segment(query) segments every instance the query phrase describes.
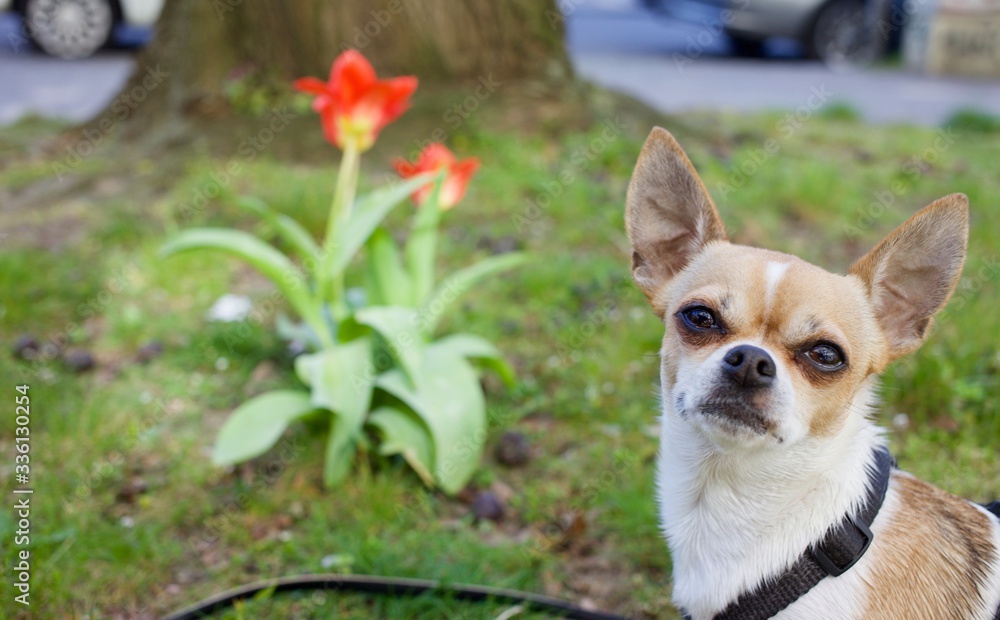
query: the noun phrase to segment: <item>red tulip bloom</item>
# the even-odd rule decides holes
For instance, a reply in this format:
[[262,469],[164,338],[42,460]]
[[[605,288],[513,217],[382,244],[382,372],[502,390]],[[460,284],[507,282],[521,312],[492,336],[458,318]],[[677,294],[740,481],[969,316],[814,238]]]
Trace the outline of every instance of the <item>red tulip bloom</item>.
[[410,106],[409,99],[417,87],[417,77],[408,76],[379,80],[371,64],[357,50],[346,50],[334,61],[328,83],[312,77],[297,79],[294,84],[298,90],[316,95],[312,108],[319,113],[326,139],[341,149],[352,143],[361,152],[371,147],[381,129],[402,115]]
[[[415,165],[403,160],[397,160],[394,165],[401,177],[408,178],[420,173],[435,171],[446,170],[446,174],[438,199],[438,207],[445,210],[452,208],[463,198],[469,182],[481,164],[477,158],[469,158],[458,162],[451,151],[440,143],[430,143],[421,153]],[[433,185],[429,184],[414,192],[412,198],[418,206],[424,203],[433,189]]]

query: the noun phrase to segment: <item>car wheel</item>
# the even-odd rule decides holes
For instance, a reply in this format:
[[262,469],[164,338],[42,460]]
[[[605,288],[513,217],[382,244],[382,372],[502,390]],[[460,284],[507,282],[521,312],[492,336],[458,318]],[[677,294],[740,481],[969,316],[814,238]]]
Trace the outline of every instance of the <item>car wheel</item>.
[[866,17],[864,4],[859,0],[832,0],[821,8],[814,21],[808,42],[808,47],[812,56],[820,59],[833,68],[848,68],[865,64],[871,60],[871,38],[866,31]]
[[110,38],[114,24],[114,13],[109,0],[27,0],[24,7],[24,17],[25,27],[33,42],[44,52],[53,56],[70,59],[90,56],[106,44]]
[[762,58],[765,54],[764,40],[756,39],[733,34],[729,34],[730,42],[730,51],[734,56],[742,58]]

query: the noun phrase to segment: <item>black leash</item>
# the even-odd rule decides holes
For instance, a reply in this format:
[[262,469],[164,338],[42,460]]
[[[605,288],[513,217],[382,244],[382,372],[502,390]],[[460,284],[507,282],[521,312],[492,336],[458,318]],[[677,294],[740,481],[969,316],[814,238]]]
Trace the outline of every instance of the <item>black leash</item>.
[[[522,604],[533,610],[553,613],[569,620],[630,620],[626,617],[605,612],[586,610],[561,599],[508,589],[462,584],[444,584],[438,581],[361,575],[311,574],[266,580],[230,590],[168,615],[162,620],[197,620],[229,607],[262,591],[272,590],[276,593],[302,591],[348,592],[397,596],[417,596],[432,592],[445,593],[460,601]],[[716,620],[754,619],[771,617],[802,596],[828,575],[839,575],[846,571],[864,554],[871,542],[870,527],[884,500],[894,460],[886,448],[876,451],[876,468],[870,472],[871,485],[864,505],[858,515],[849,515],[827,533],[821,542],[807,550],[791,568],[775,580],[740,598],[717,616]],[[1000,518],[1000,501],[985,507]],[[999,609],[996,620],[1000,620]]]
[[237,602],[249,598],[262,591],[271,590],[275,592],[310,591],[348,592],[397,596],[416,596],[431,592],[445,593],[457,600],[475,602],[485,602],[492,601],[511,604],[522,604],[535,611],[551,612],[569,620],[629,620],[625,617],[603,612],[586,610],[561,599],[514,590],[466,584],[446,584],[431,580],[383,577],[362,575],[311,574],[265,580],[225,592],[164,617],[163,620],[196,620],[232,606]]

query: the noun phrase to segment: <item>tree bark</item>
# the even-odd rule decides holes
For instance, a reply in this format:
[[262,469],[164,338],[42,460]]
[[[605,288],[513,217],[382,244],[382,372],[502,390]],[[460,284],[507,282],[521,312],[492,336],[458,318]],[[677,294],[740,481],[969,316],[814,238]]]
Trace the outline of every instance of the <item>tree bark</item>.
[[152,69],[167,73],[165,79],[154,87],[157,91],[131,115],[148,122],[129,124],[149,127],[149,122],[166,123],[204,114],[225,105],[227,86],[238,76],[251,76],[256,85],[287,85],[295,78],[309,75],[326,78],[333,58],[347,48],[360,50],[383,76],[411,74],[430,82],[459,82],[491,77],[500,80],[563,80],[572,74],[564,46],[564,25],[554,0],[219,0],[168,0],[159,21],[155,40],[139,55],[138,67],[121,93],[124,97],[148,87],[143,81]]

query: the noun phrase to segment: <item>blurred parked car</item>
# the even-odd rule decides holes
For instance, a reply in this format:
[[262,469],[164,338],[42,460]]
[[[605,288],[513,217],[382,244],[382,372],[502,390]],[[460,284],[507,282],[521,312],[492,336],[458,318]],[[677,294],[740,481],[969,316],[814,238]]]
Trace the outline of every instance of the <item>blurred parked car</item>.
[[731,38],[734,54],[742,56],[761,56],[766,38],[779,37],[798,40],[808,56],[819,58],[831,64],[851,62],[898,48],[899,34],[902,26],[898,19],[889,21],[890,10],[903,15],[896,5],[903,4],[900,0],[753,0],[645,0],[646,4],[678,19],[709,25],[721,24],[721,28]]
[[45,53],[62,58],[80,58],[89,56],[110,42],[117,29],[123,26],[150,27],[154,25],[163,7],[164,0],[0,0],[0,11],[13,10],[21,16],[25,34]]

